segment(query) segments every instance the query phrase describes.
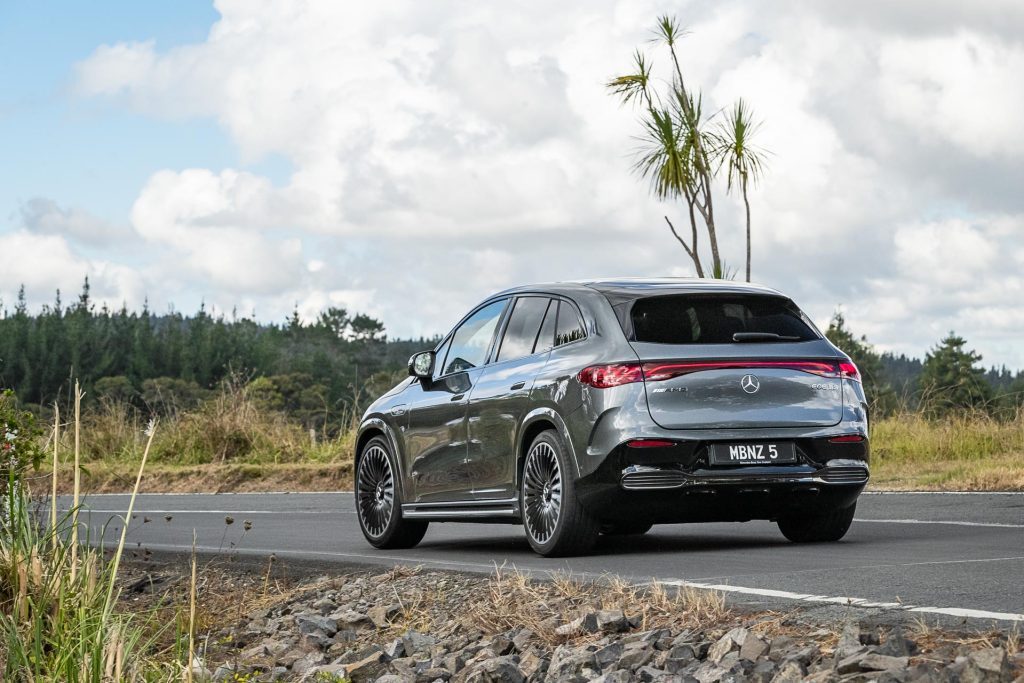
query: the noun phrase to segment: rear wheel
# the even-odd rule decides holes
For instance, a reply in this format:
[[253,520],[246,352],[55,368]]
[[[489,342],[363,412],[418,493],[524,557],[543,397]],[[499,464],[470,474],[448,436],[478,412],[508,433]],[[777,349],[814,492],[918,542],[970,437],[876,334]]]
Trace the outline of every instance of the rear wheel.
[[778,518],[779,529],[788,540],[798,543],[831,542],[838,541],[846,534],[852,523],[854,516],[856,503],[846,508],[842,508],[811,517],[794,515]]
[[600,532],[603,535],[615,536],[642,535],[646,533],[651,529],[653,525],[649,523],[608,522],[601,525]]
[[599,531],[599,525],[583,508],[576,495],[575,484],[566,451],[557,432],[550,430],[539,434],[531,445],[525,460],[521,484],[520,501],[524,525],[530,545],[538,554],[550,557],[583,554],[593,546]]
[[370,440],[362,451],[356,473],[355,497],[357,516],[362,532],[372,546],[384,549],[411,548],[418,544],[427,531],[428,523],[424,521],[403,519],[401,511],[401,501],[399,496],[394,461],[386,440],[378,436]]

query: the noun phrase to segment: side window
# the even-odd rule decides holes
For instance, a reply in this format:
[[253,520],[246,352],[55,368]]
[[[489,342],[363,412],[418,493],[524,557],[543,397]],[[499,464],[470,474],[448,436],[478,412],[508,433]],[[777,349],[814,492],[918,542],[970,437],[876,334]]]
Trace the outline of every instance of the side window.
[[554,334],[559,302],[556,300],[551,300],[549,304],[535,344],[534,353],[540,353],[550,350],[554,345]]
[[555,341],[555,346],[559,346],[573,342],[582,339],[586,336],[583,324],[574,305],[570,304],[565,301],[560,301],[557,321]]
[[483,307],[462,323],[452,336],[450,348],[445,359],[442,375],[468,370],[484,364],[499,319],[507,301],[503,299]]
[[504,333],[500,349],[497,355],[497,361],[516,359],[533,354],[535,341],[550,300],[544,297],[527,296],[517,298]]

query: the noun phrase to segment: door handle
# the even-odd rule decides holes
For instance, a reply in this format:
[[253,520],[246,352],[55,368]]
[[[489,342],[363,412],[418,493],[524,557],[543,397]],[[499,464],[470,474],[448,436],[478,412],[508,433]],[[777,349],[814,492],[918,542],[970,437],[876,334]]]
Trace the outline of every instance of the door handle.
[[522,389],[525,385],[525,381],[519,381],[521,382],[517,382],[511,386],[511,390],[515,390]]
[[464,392],[463,394],[459,394],[454,396],[450,399],[451,402],[455,402],[460,400],[465,396]]

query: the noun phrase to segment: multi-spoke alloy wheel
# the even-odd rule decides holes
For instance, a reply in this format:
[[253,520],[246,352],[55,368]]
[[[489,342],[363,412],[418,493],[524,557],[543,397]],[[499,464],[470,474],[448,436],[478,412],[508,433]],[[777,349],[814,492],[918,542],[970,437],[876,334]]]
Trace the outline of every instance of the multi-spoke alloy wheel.
[[554,532],[561,513],[562,495],[562,477],[556,453],[550,444],[540,440],[533,447],[528,454],[524,467],[524,521],[528,532],[537,543],[544,544],[549,540]]
[[403,482],[399,479],[401,472],[392,456],[387,439],[383,436],[375,436],[364,445],[359,456],[356,474],[355,499],[358,520],[365,537],[376,548],[411,548],[418,544],[425,534],[428,526],[426,520],[404,519],[401,509]]
[[357,498],[359,515],[365,529],[369,535],[376,537],[382,536],[388,527],[395,506],[395,486],[394,477],[389,459],[383,448],[373,444],[363,455],[360,461],[357,480]]

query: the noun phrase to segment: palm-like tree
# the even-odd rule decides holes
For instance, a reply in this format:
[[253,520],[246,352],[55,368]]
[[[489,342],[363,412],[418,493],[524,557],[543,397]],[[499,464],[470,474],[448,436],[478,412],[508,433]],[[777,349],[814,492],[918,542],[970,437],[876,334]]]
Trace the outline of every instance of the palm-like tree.
[[751,140],[760,126],[759,122],[754,121],[751,109],[741,98],[718,124],[715,136],[716,142],[713,153],[719,164],[727,168],[727,191],[731,192],[736,185],[740,188],[745,208],[746,230],[746,281],[751,281],[751,218],[748,187],[758,182],[762,176],[766,165],[766,152],[752,144]]
[[714,125],[717,114],[704,118],[700,91],[693,91],[686,86],[676,48],[678,41],[685,33],[673,17],[663,16],[658,19],[654,41],[668,47],[671,75],[666,88],[652,77],[652,66],[640,50],[635,51],[633,72],[614,78],[606,84],[609,90],[625,104],[634,104],[641,109],[642,134],[638,138],[637,158],[633,170],[650,182],[653,194],[660,199],[685,199],[691,230],[690,242],[682,238],[666,215],[666,221],[673,235],[692,260],[698,277],[706,277],[698,246],[699,220],[706,229],[712,260],[710,276],[718,278],[729,277],[719,252],[713,204],[713,180],[724,164],[729,164],[729,190],[734,182],[740,186],[747,206],[747,279],[750,280],[750,214],[746,188],[760,177],[763,167],[763,153],[749,145],[749,139],[757,126],[750,121],[749,108],[741,101],[724,122]]

